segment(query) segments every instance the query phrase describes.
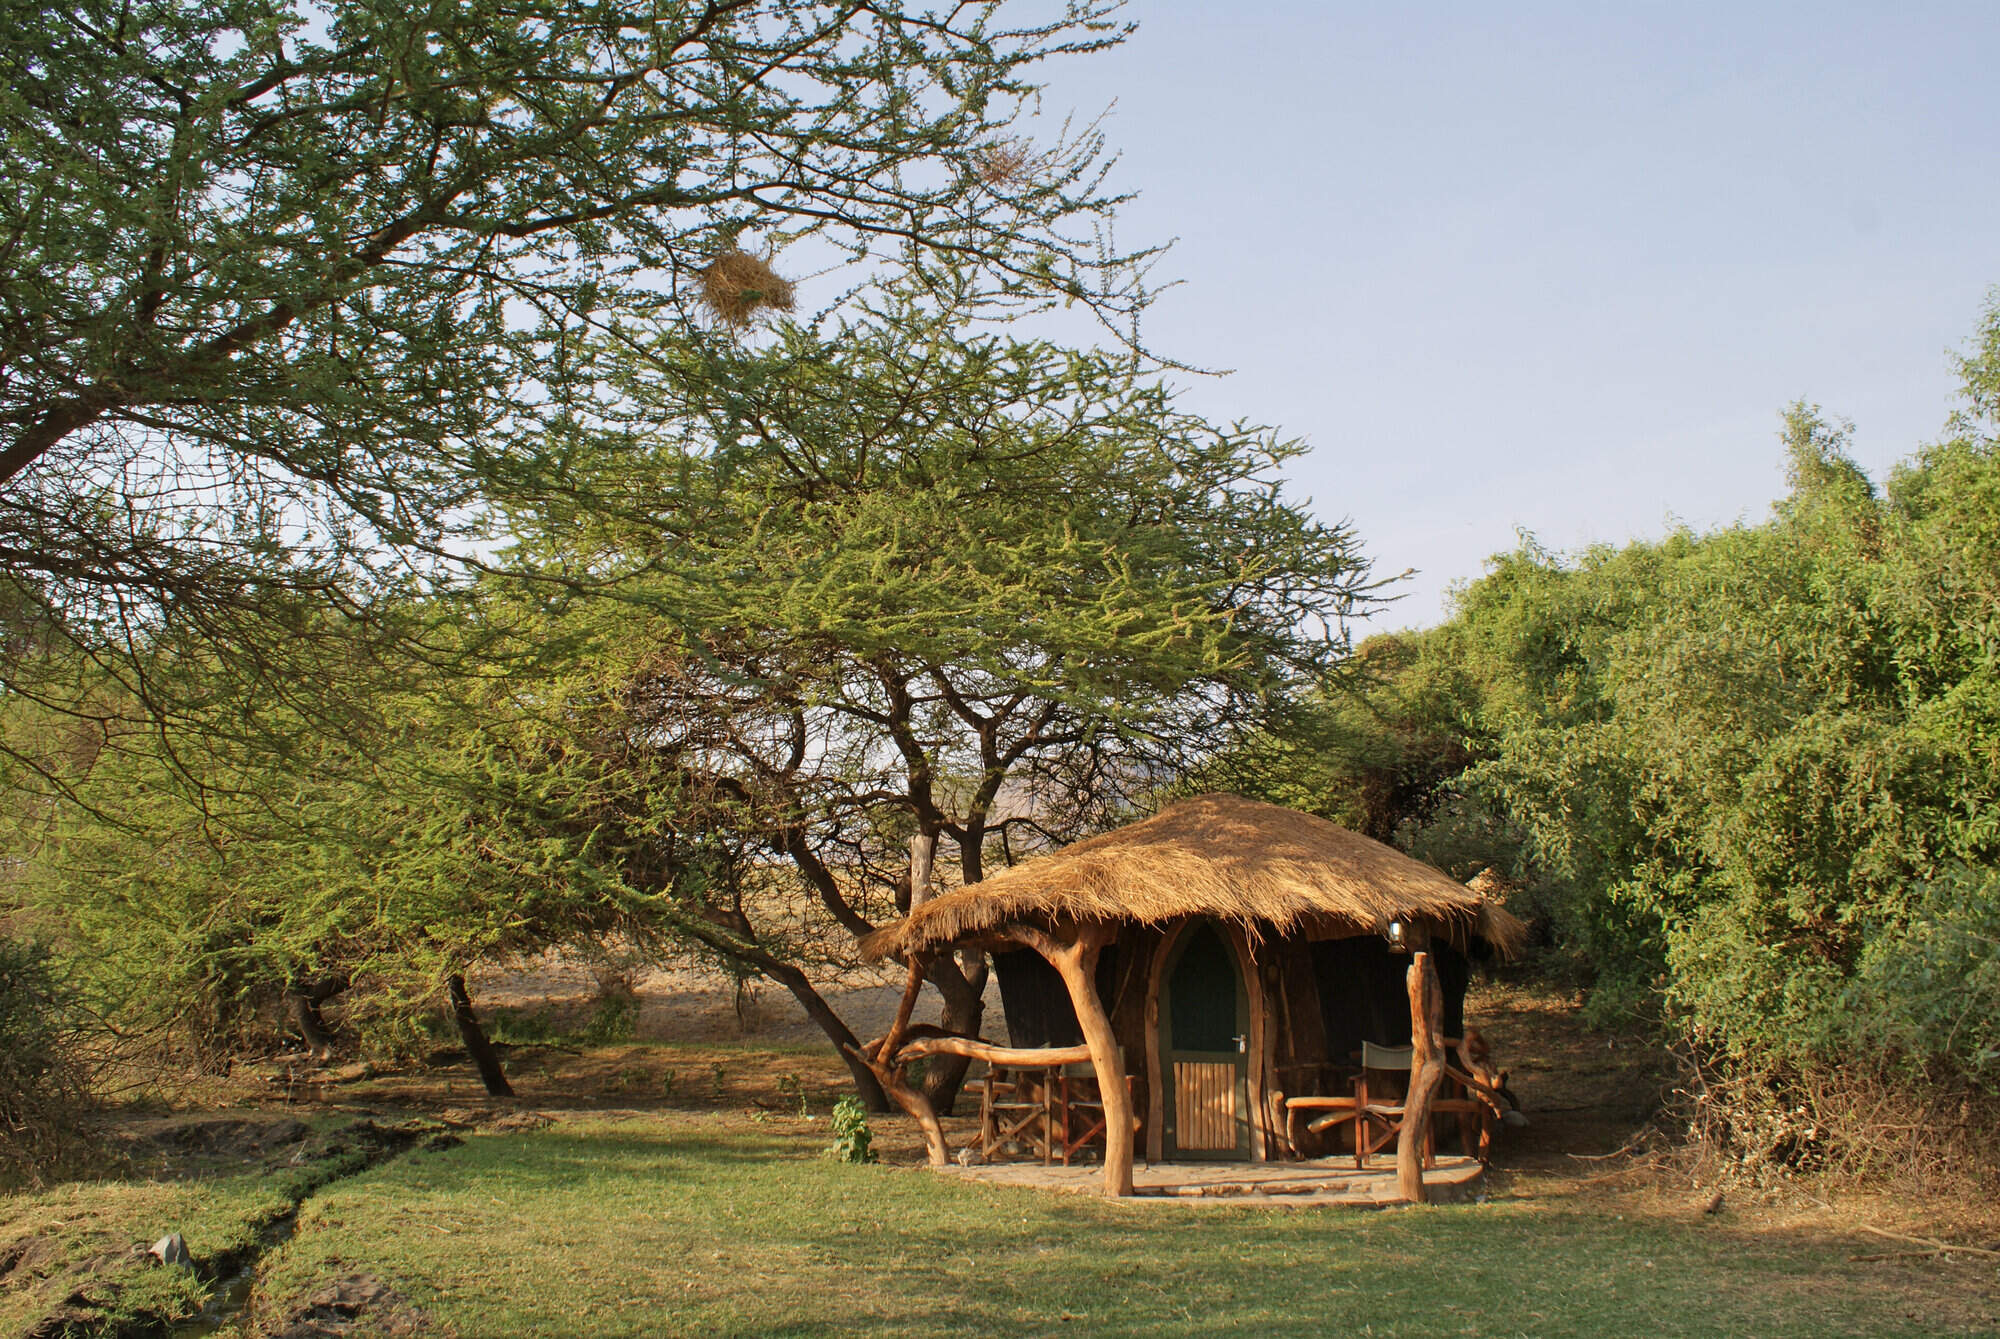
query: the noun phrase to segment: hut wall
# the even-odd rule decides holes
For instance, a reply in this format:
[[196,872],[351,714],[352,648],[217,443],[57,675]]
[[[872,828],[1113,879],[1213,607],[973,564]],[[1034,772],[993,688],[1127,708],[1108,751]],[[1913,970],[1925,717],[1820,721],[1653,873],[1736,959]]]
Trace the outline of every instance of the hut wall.
[[1443,995],[1442,1027],[1444,1037],[1462,1038],[1464,1034],[1464,1002],[1471,978],[1471,962],[1467,956],[1442,940],[1434,940],[1429,947],[1432,961],[1439,977]]
[[1309,945],[1291,938],[1271,946],[1273,980],[1271,993],[1277,1017],[1276,1063],[1285,1070],[1322,1063],[1329,1053],[1320,995]]
[[[1405,978],[1410,959],[1392,952],[1381,938],[1370,935],[1314,942],[1309,946],[1312,975],[1319,999],[1326,1060],[1344,1064],[1365,1040],[1381,1046],[1410,1046],[1411,1022]],[[1444,996],[1444,1030],[1446,1036],[1462,1036],[1464,999],[1471,975],[1466,956],[1440,939],[1429,944]]]
[[[1083,1034],[1073,1004],[1060,975],[1038,952],[1028,948],[993,953],[1010,1044],[1016,1047],[1067,1047],[1083,1044]],[[1095,975],[1097,994],[1109,1013],[1116,1010],[1115,995],[1125,955],[1117,943],[1102,951]]]

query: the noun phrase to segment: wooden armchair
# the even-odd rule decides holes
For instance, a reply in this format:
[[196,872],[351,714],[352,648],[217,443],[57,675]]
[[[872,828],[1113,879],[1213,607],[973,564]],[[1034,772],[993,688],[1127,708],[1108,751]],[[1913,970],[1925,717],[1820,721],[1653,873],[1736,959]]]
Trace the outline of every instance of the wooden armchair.
[[[1086,1062],[1064,1065],[1056,1078],[1056,1118],[1053,1128],[1061,1133],[1059,1155],[1064,1165],[1068,1166],[1077,1153],[1095,1143],[1102,1143],[1106,1136],[1108,1122],[1105,1105],[1093,1065]],[[1128,1095],[1133,1094],[1135,1087],[1134,1077],[1127,1073],[1124,1078]],[[1122,1068],[1124,1054],[1120,1049],[1120,1063]]]
[[1056,1108],[1058,1088],[1055,1069],[990,1066],[981,1087],[980,1159],[989,1160],[1010,1145],[1033,1150],[1047,1166],[1055,1152]]
[[[1295,1149],[1299,1146],[1298,1122],[1305,1119],[1308,1132],[1319,1133],[1347,1125],[1350,1129],[1356,1169],[1365,1167],[1367,1157],[1391,1145],[1399,1136],[1403,1122],[1412,1052],[1410,1047],[1386,1047],[1364,1042],[1351,1094],[1286,1098],[1287,1133]],[[1491,1112],[1487,1104],[1476,1099],[1448,1068],[1443,1089],[1431,1104],[1432,1115],[1456,1116],[1465,1153],[1485,1161],[1490,1147]],[[1435,1121],[1422,1132],[1423,1166],[1435,1166]],[[1458,1045],[1455,1039],[1446,1039],[1448,1048]]]

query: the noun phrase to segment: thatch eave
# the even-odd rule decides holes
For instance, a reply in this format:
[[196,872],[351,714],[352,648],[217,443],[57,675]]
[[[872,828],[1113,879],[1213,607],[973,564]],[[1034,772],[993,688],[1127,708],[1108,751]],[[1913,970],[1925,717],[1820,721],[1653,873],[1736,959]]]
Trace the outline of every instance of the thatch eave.
[[1080,922],[1157,925],[1191,916],[1205,916],[1237,924],[1252,938],[1303,932],[1310,939],[1375,933],[1395,918],[1464,946],[1475,934],[1509,955],[1525,940],[1525,926],[1495,901],[1392,848],[1313,816],[1231,795],[1210,794],[1183,801],[1147,819],[1010,868],[972,887],[946,893],[860,941],[862,956],[871,961],[935,952],[948,947],[991,947],[1008,942],[1007,926],[1018,925],[1049,931]]

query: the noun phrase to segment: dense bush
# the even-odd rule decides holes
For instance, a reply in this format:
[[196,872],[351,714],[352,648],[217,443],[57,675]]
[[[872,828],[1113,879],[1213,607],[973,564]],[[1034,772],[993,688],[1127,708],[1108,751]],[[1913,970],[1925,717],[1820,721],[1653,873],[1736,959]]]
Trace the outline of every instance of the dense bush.
[[94,1107],[72,999],[56,978],[40,946],[0,936],[0,1185],[30,1182],[64,1169],[91,1148],[90,1125]]
[[1960,869],[1922,888],[1908,916],[1869,937],[1844,1003],[1858,1039],[1873,1042],[1883,1055],[1908,1059],[1936,1058],[1976,1082],[2000,1092],[2000,871]]
[[1761,1152],[1781,1158],[1867,1124],[1841,1116],[1866,1104],[1861,1088],[1963,1094],[1969,1112],[2000,1093],[2000,523],[2000,305],[1994,306],[1965,372],[1965,401],[1943,441],[1920,452],[1878,488],[1848,459],[1846,433],[1801,404],[1785,418],[1791,489],[1768,522],[1559,558],[1526,543],[1461,592],[1448,624],[1363,650],[1377,680],[1361,698],[1329,702],[1309,735],[1272,745],[1286,797],[1377,828],[1392,819],[1395,841],[1461,875],[1495,865],[1522,889],[1515,908],[1537,919],[1548,954],[1589,982],[1598,1014],[1652,1017],[1668,1025],[1713,1084],[1740,1099],[1711,1126],[1748,1140],[1750,1108],[1767,1106],[1797,1128]]

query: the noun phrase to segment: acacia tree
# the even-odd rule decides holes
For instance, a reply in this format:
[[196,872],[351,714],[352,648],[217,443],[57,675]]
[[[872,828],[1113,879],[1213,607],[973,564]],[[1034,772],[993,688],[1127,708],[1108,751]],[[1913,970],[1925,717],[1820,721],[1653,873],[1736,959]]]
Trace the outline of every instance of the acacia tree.
[[927,253],[974,265],[992,299],[1083,298],[1110,318],[1140,300],[1090,226],[1109,208],[1094,131],[1029,145],[1014,121],[1037,61],[1115,43],[1123,33],[1092,0],[1019,21],[996,4],[923,6],[763,0],[663,0],[649,7],[529,0],[482,6],[415,6],[379,0],[71,0],[0,12],[0,126],[9,184],[0,201],[0,683],[72,711],[77,658],[120,673],[119,701],[165,720],[186,708],[136,663],[157,644],[188,638],[268,692],[318,677],[291,662],[304,621],[272,606],[340,607],[349,635],[427,575],[418,556],[462,555],[491,498],[562,488],[564,461],[546,450],[543,419],[592,387],[572,353],[581,333],[683,321],[688,284],[722,255],[819,239],[815,257],[902,262]]
[[[231,748],[221,733],[196,757],[176,756],[160,732],[136,732],[77,772],[74,802],[40,815],[14,811],[1,831],[17,857],[0,900],[0,923],[39,928],[59,955],[60,971],[123,1038],[180,1064],[214,1062],[271,1037],[272,1006],[283,1003],[290,1027],[322,1061],[333,1044],[319,1006],[344,995],[350,1035],[360,1019],[369,1044],[400,1046],[421,1038],[413,1025],[445,1006],[490,1092],[509,1087],[473,1011],[464,978],[472,967],[559,948],[658,943],[667,902],[635,893],[617,878],[575,796],[600,803],[613,780],[648,791],[620,809],[633,828],[672,796],[629,765],[592,787],[594,761],[507,709],[510,680],[452,675],[413,678],[372,704],[383,736],[360,748],[274,706],[259,737]],[[14,699],[0,717],[7,729],[35,728],[33,705]],[[204,671],[189,663],[173,671],[194,678]],[[282,729],[288,748],[269,747]]]
[[[1336,669],[1366,576],[1349,531],[1316,522],[1282,496],[1275,470],[1298,449],[1261,429],[1215,427],[1182,412],[1126,358],[959,332],[961,309],[906,295],[822,330],[788,328],[765,347],[690,337],[605,349],[606,400],[555,425],[576,486],[509,517],[522,540],[507,577],[483,582],[481,614],[453,634],[505,659],[483,680],[443,677],[376,700],[379,765],[358,768],[345,743],[304,730],[289,762],[246,747],[225,784],[260,803],[211,816],[201,806],[213,773],[177,790],[156,751],[91,772],[85,798],[119,810],[112,825],[79,818],[45,863],[54,902],[80,867],[95,869],[94,893],[70,911],[72,929],[103,945],[152,914],[190,933],[137,967],[190,964],[194,983],[366,975],[414,995],[473,961],[611,933],[695,944],[784,984],[838,1045],[857,1041],[817,988],[853,961],[853,939],[908,904],[910,839],[941,854],[939,884],[976,882],[990,865],[1118,817]],[[985,964],[972,958],[936,966],[950,1028],[976,1031]]]
[[[607,752],[671,766],[685,808],[673,853],[654,834],[624,844],[631,878],[690,902],[692,933],[785,983],[842,1047],[854,1043],[791,957],[804,944],[861,935],[927,890],[910,882],[910,849],[938,853],[939,883],[978,883],[990,866],[1118,817],[1335,671],[1346,649],[1345,620],[1369,589],[1352,533],[1314,520],[1282,495],[1276,470],[1300,448],[1261,428],[1214,426],[1182,411],[1126,357],[960,333],[962,310],[905,294],[822,330],[788,326],[767,349],[688,339],[623,352],[622,397],[564,443],[592,504],[515,513],[523,569],[563,590],[590,579],[617,596],[568,605],[544,634],[575,666],[544,708]],[[933,965],[950,1031],[977,1032],[985,960],[973,955]]]

